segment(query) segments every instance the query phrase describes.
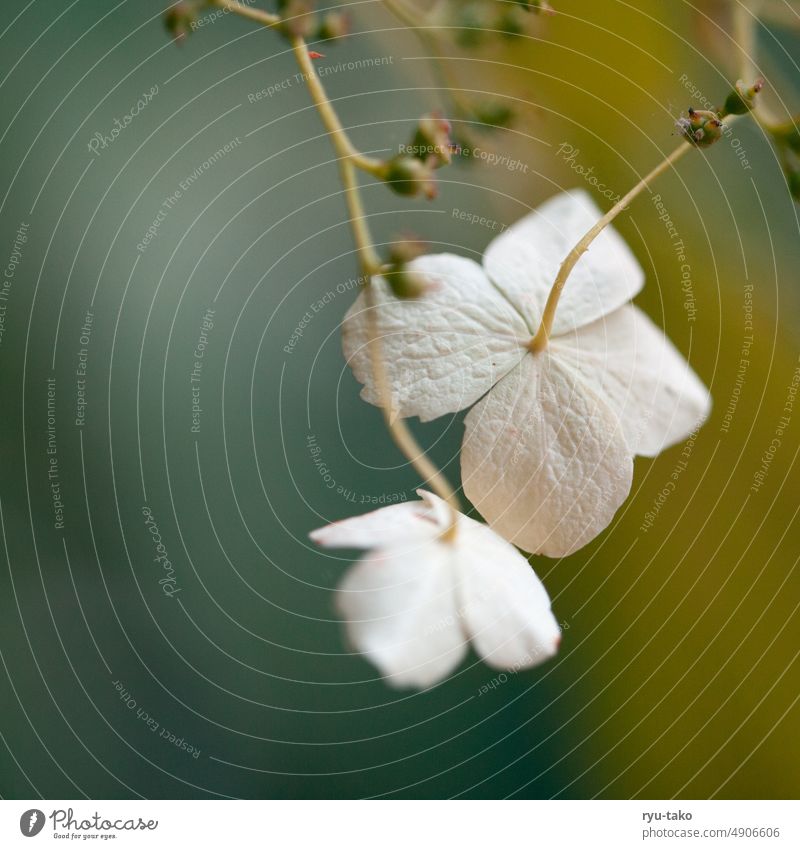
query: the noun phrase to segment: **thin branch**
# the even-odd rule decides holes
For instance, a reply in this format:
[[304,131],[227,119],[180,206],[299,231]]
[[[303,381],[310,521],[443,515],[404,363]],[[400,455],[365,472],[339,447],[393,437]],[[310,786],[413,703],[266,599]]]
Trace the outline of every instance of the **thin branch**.
[[370,326],[369,350],[383,415],[387,428],[399,449],[438,496],[447,502],[451,510],[451,523],[444,537],[452,537],[456,526],[457,513],[459,506],[457,496],[442,472],[433,464],[419,445],[403,419],[397,416],[388,383],[377,321],[372,278],[381,269],[381,262],[375,251],[361,201],[352,155],[354,148],[346,134],[317,74],[303,38],[292,38],[292,49],[308,86],[310,94],[339,158],[338,162],[361,269],[368,282],[366,287],[367,315]]
[[[548,296],[540,325],[535,335],[529,344],[529,349],[534,353],[541,351],[547,346],[551,332],[558,304],[565,285],[576,264],[598,235],[645,189],[657,178],[671,167],[690,150],[696,149],[690,142],[683,142],[676,149],[643,178],[585,233],[563,261]],[[739,116],[734,115],[726,117],[728,124],[733,123]]]
[[281,18],[277,15],[247,6],[234,0],[212,0],[213,4],[228,11],[254,21],[266,27],[274,27],[281,23]]

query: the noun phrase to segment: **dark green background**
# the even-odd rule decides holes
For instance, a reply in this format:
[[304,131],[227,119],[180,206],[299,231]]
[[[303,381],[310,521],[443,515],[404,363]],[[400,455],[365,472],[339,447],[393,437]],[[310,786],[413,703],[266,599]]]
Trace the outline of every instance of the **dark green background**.
[[[800,409],[796,409],[760,493],[748,490],[775,430],[798,359],[798,220],[770,146],[758,129],[744,121],[736,127],[753,167],[746,172],[729,146],[690,156],[657,186],[690,251],[698,320],[687,323],[677,263],[649,198],[642,196],[618,224],[649,276],[639,302],[684,351],[715,396],[715,414],[696,440],[688,467],[647,534],[638,529],[681,455],[679,446],[654,461],[637,460],[635,490],[610,530],[585,550],[563,561],[535,560],[567,630],[558,659],[477,696],[495,674],[472,656],[449,681],[426,693],[392,691],[344,644],[331,594],[349,559],[313,551],[305,535],[325,521],[365,511],[362,499],[414,491],[417,483],[343,364],[337,327],[355,292],[340,293],[313,318],[290,356],[282,350],[310,305],[357,274],[332,153],[283,40],[228,15],[176,47],[165,37],[158,0],[37,2],[4,9],[2,42],[2,265],[21,221],[31,225],[12,291],[0,354],[3,408],[0,489],[5,547],[0,560],[0,792],[5,797],[302,797],[419,796],[794,797],[798,791],[798,442]],[[465,89],[514,98],[520,115],[514,130],[479,139],[529,164],[525,176],[479,165],[444,170],[435,203],[395,198],[380,184],[366,183],[364,196],[377,242],[412,229],[440,248],[478,257],[493,233],[453,218],[454,207],[510,223],[556,190],[584,184],[554,153],[566,141],[620,193],[676,145],[671,122],[690,101],[681,74],[718,99],[737,75],[697,33],[706,5],[553,0],[560,12],[522,42],[496,41],[449,64]],[[324,77],[344,122],[362,150],[389,151],[408,138],[416,116],[438,104],[448,110],[417,41],[371,2],[352,6],[353,36],[325,48],[320,67],[367,57],[392,56],[388,65]],[[54,530],[47,481],[46,378],[57,380],[57,439],[67,528]],[[166,196],[214,152],[237,137],[242,142],[187,190],[138,262],[136,247]],[[86,427],[77,429],[72,412],[80,329],[95,292]],[[460,416],[415,429],[455,480],[462,423]],[[203,369],[201,433],[192,435],[189,374],[204,312],[217,310]],[[728,433],[720,428],[734,388],[744,333],[744,285],[754,285],[753,357]],[[181,594],[165,598],[141,509],[151,507],[173,562]],[[762,31],[761,45],[781,67],[786,99],[799,82],[796,39]],[[107,150],[95,158],[86,147],[156,83],[160,93]],[[157,723],[202,751],[197,759],[160,738],[119,699],[116,680]],[[327,488],[306,445],[314,434],[332,479],[351,496]],[[288,78],[291,86],[252,104],[246,95]]]

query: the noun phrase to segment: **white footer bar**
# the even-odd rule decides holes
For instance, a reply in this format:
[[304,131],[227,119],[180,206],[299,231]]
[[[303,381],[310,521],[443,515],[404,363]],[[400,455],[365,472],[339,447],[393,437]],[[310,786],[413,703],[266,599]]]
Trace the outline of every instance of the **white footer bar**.
[[312,847],[318,849],[419,849],[454,847],[461,849],[502,849],[506,847],[614,849],[629,847],[735,847],[800,847],[800,803],[793,801],[387,801],[52,801],[0,801],[0,846],[93,845],[152,847],[222,847],[226,849],[253,847]]

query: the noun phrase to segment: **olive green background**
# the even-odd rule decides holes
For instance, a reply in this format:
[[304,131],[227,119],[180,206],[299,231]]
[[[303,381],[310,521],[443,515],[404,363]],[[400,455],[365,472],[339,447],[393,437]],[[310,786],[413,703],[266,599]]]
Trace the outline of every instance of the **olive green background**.
[[[356,265],[331,149],[281,38],[227,15],[175,47],[160,24],[161,2],[38,1],[3,14],[2,251],[4,268],[21,221],[30,225],[9,301],[0,355],[3,550],[0,556],[0,793],[7,798],[223,797],[795,797],[798,793],[800,596],[797,570],[800,408],[795,409],[759,491],[750,488],[772,442],[798,362],[798,218],[769,143],[747,119],[735,127],[751,169],[728,143],[688,157],[656,187],[687,247],[696,317],[689,322],[679,264],[650,198],[641,196],[617,224],[649,275],[639,303],[668,333],[712,390],[716,408],[650,529],[640,528],[681,457],[681,447],[637,463],[634,490],[608,532],[583,551],[562,561],[533,559],[565,627],[561,654],[549,665],[502,680],[472,655],[448,681],[425,693],[391,690],[344,643],[331,594],[353,553],[313,551],[305,535],[323,522],[365,511],[373,499],[411,497],[419,481],[392,445],[375,410],[362,402],[341,355],[338,326],[355,293]],[[556,151],[570,143],[601,181],[621,194],[675,145],[673,118],[692,101],[681,75],[717,101],[737,77],[724,36],[700,38],[700,22],[712,5],[552,0],[561,14],[536,24],[528,40],[497,40],[455,55],[448,67],[472,98],[510,98],[519,114],[513,130],[475,136],[479,145],[523,161],[527,174],[476,162],[443,170],[436,202],[400,198],[365,180],[364,198],[378,243],[410,229],[438,248],[478,257],[494,232],[453,216],[462,209],[508,224],[555,191],[585,184]],[[423,57],[429,52],[372,2],[351,7],[353,36],[324,48],[320,66],[385,56],[384,64],[327,74],[325,84],[359,148],[387,153],[408,139],[416,116],[437,105],[450,109]],[[66,529],[56,530],[49,492],[46,379],[56,378],[56,434]],[[414,429],[455,481],[462,415]],[[759,35],[792,99],[798,39],[777,30]],[[143,254],[136,249],[166,198],[218,149],[240,140],[184,192]],[[86,425],[74,426],[76,367],[85,312],[95,312],[88,357]],[[190,373],[204,313],[216,310],[202,366],[200,433],[192,433]],[[147,505],[159,526],[181,592],[167,598],[141,509]],[[159,94],[98,157],[86,148],[94,133],[106,134],[154,84]],[[749,283],[754,313],[750,365],[737,388]],[[284,88],[251,103],[247,95],[284,81]],[[727,431],[723,418],[733,395],[738,398]],[[309,310],[302,336],[289,340]]]

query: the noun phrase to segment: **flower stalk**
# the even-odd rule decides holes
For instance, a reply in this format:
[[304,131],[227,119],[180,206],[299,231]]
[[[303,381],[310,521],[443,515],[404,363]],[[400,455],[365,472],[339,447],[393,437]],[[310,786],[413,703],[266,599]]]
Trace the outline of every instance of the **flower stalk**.
[[[361,170],[379,179],[386,179],[387,164],[359,152],[346,133],[317,73],[304,35],[290,27],[277,15],[251,8],[233,0],[211,0],[215,5],[271,28],[281,28],[287,36],[314,104],[336,152],[351,227],[361,270],[366,280],[365,293],[370,332],[367,348],[386,426],[399,449],[432,488],[448,505],[451,512],[451,521],[442,538],[451,539],[455,536],[459,504],[455,493],[443,474],[428,458],[399,414],[391,392],[378,327],[372,278],[384,269],[371,237],[360,195],[357,170]],[[690,126],[694,133],[683,132],[686,140],[643,178],[584,234],[562,262],[548,295],[540,324],[528,347],[534,355],[547,347],[561,295],[572,271],[598,235],[641,193],[657,178],[672,167],[691,149],[712,144],[720,136],[694,127],[696,116],[690,109],[689,117],[679,127]],[[758,83],[748,90],[737,88],[737,109],[731,120],[750,111],[753,98],[762,85]],[[386,8],[414,29],[421,29],[403,3],[395,0],[383,0]],[[729,110],[727,105],[718,113],[709,113],[714,120],[709,122],[721,130],[721,120]]]
[[[598,235],[623,211],[628,208],[631,202],[661,175],[672,167],[690,150],[695,149],[696,145],[687,140],[683,142],[670,154],[644,177],[589,229],[573,248],[562,263],[549,293],[538,330],[527,346],[532,353],[538,353],[547,347],[560,298],[567,281],[577,263]],[[729,124],[736,120],[740,115],[721,116],[727,118]]]
[[684,142],[667,157],[625,195],[601,218],[584,235],[565,258],[560,267],[547,299],[539,328],[529,344],[529,349],[534,353],[540,352],[547,346],[561,295],[572,270],[597,236],[653,181],[693,148],[689,142]]
[[312,99],[339,158],[339,168],[361,270],[367,280],[368,312],[371,324],[369,348],[373,369],[382,400],[381,408],[387,428],[396,445],[421,476],[448,505],[451,512],[451,522],[442,537],[446,539],[453,539],[457,528],[458,503],[457,496],[442,472],[433,464],[419,445],[404,420],[397,415],[389,389],[376,319],[376,312],[372,295],[372,277],[381,271],[382,264],[375,251],[362,205],[355,169],[364,158],[358,153],[347,135],[327,95],[310,57],[306,40],[297,35],[291,41],[292,50],[306,81]]

